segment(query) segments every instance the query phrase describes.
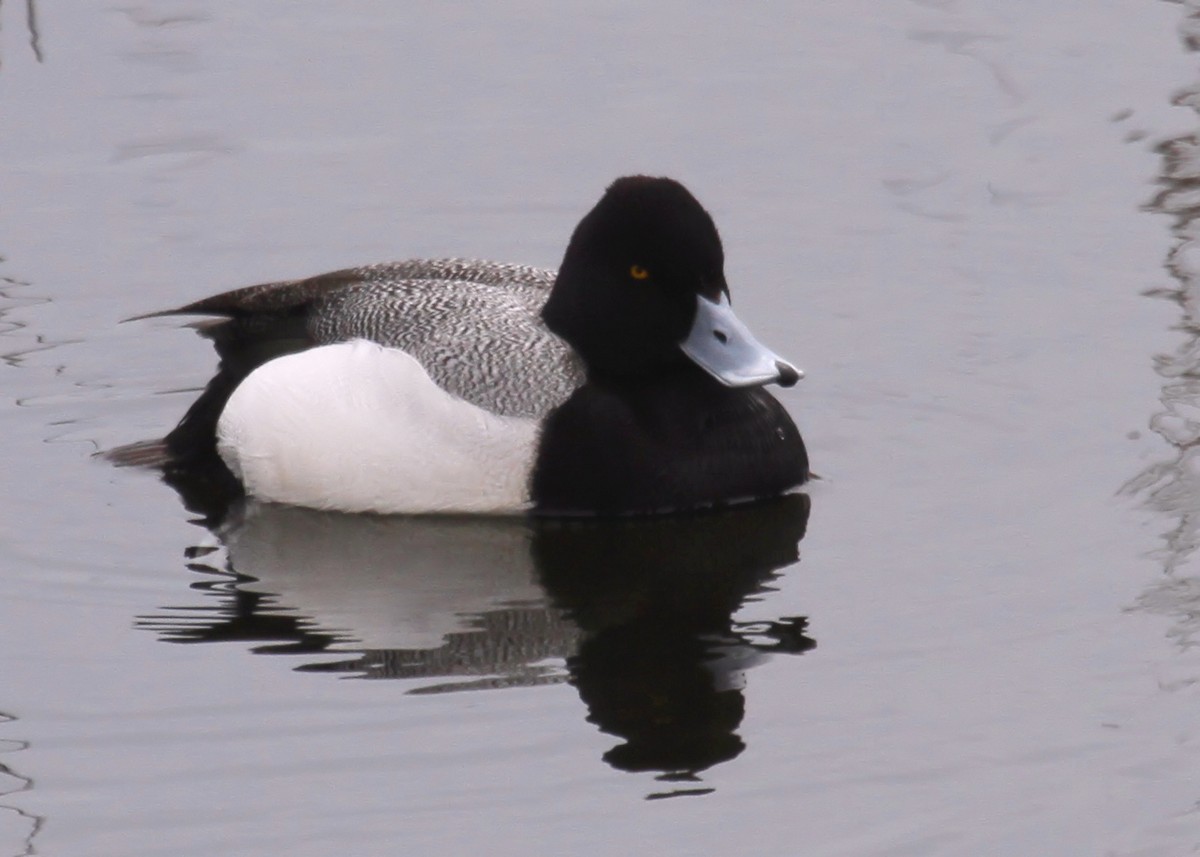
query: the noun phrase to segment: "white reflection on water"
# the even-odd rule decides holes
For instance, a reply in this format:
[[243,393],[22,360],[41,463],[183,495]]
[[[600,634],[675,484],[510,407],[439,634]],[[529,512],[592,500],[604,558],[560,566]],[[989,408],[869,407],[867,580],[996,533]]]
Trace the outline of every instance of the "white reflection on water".
[[207,577],[201,588],[213,594],[214,604],[140,617],[138,624],[173,642],[242,641],[255,652],[305,656],[299,669],[371,678],[416,680],[413,694],[570,682],[588,707],[590,722],[624,740],[603,758],[619,770],[661,772],[664,780],[694,782],[700,771],[738,756],[745,746],[737,731],[745,712],[745,672],[773,653],[801,653],[815,646],[801,617],[746,624],[733,621],[734,612],[769,589],[779,570],[795,562],[810,510],[807,495],[792,495],[769,503],[701,515],[604,521],[352,516],[261,504],[234,507],[214,529],[225,548],[225,567],[211,563],[222,555],[213,548],[192,549],[192,568]]

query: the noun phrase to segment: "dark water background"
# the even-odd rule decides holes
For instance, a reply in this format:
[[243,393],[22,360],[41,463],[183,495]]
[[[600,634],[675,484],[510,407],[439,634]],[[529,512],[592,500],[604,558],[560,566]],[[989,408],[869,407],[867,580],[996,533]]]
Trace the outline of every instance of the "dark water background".
[[[1146,1],[918,0],[779,3],[427,4],[284,2],[6,3],[0,9],[0,449],[0,854],[497,854],[1180,855],[1200,850],[1200,583],[1194,551],[1200,540],[1200,363],[1196,5]],[[781,395],[805,432],[818,474],[808,498],[706,519],[567,527],[508,521],[362,519],[253,508],[212,532],[151,474],[114,469],[94,453],[169,429],[214,365],[205,344],[172,319],[119,325],[120,319],[236,286],[407,256],[462,255],[555,266],[573,225],[614,176],[634,172],[674,175],[694,189],[721,226],[738,311],[763,340],[808,370],[808,380]]]

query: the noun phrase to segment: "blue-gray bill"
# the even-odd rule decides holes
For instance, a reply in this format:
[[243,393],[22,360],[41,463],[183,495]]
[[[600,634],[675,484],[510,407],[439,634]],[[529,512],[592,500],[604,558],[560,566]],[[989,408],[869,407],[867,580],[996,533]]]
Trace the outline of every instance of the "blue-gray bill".
[[695,319],[687,337],[680,343],[680,347],[689,358],[723,384],[730,387],[758,386],[775,383],[788,388],[804,377],[803,372],[759,343],[733,312],[726,295],[722,294],[718,302],[713,302],[702,296],[697,296],[697,309]]

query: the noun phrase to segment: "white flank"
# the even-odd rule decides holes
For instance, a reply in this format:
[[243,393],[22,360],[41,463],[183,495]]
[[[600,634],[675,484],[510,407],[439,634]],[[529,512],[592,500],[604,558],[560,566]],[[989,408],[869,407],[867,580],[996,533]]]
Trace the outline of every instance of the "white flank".
[[218,451],[250,495],[265,500],[313,508],[355,512],[402,513],[470,512],[475,513],[516,513],[529,507],[528,478],[533,462],[538,425],[532,420],[494,415],[439,388],[417,361],[404,352],[361,340],[316,348],[272,360],[254,371],[232,394],[218,424]]

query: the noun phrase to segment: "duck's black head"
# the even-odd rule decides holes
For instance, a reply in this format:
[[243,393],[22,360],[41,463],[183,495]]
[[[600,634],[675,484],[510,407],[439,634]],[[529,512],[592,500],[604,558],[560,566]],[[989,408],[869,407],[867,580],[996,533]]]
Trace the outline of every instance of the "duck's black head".
[[594,377],[647,376],[696,363],[725,385],[746,386],[777,382],[788,386],[800,377],[799,371],[759,345],[729,309],[722,243],[712,218],[685,187],[673,179],[636,176],[617,179],[577,226],[568,245],[553,291],[542,312],[547,326],[575,348]]

